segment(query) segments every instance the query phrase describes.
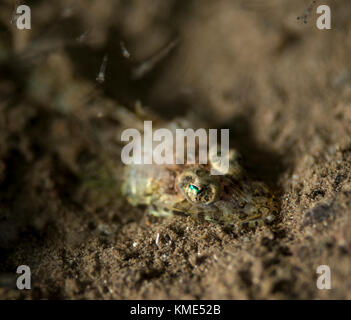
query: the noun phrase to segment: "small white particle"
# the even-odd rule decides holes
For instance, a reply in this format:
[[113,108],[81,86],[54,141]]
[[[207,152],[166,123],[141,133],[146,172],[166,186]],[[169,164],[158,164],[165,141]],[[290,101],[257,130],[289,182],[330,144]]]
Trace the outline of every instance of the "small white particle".
[[155,241],[156,246],[159,248],[159,244],[158,246],[160,234],[158,233],[157,233]]
[[125,45],[123,41],[121,41],[120,44],[121,50],[123,57],[126,57],[124,58],[129,59],[131,55],[130,54]]
[[85,32],[81,34],[81,35],[76,38],[76,41],[81,42],[81,43],[85,41],[89,33],[89,31],[85,31]]
[[108,56],[109,55],[105,54],[97,77],[96,76],[96,81],[101,84],[102,83],[105,81],[106,65],[107,67]]

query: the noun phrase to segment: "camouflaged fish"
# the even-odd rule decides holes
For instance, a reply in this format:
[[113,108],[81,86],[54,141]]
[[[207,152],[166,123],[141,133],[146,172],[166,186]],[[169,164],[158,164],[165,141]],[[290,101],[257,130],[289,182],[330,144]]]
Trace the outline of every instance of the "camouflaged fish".
[[[232,148],[229,153],[229,171],[224,175],[211,175],[211,168],[217,169],[217,163],[209,161],[208,165],[188,164],[157,165],[153,164],[132,164],[125,166],[123,178],[122,192],[132,206],[146,205],[148,213],[160,217],[169,216],[177,212],[220,224],[226,226],[240,226],[254,227],[260,225],[272,223],[277,217],[279,210],[278,202],[273,194],[265,184],[251,179],[247,174],[241,164],[241,155]],[[185,126],[178,121],[167,125],[172,128]]]

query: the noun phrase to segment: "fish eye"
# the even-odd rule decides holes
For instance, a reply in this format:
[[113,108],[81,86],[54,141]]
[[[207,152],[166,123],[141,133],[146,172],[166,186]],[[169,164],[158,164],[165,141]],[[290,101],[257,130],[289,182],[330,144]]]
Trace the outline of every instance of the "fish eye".
[[178,180],[178,186],[181,192],[186,198],[189,201],[195,204],[200,205],[208,205],[215,201],[217,197],[218,193],[218,186],[215,180],[206,170],[202,169],[186,169],[179,175]]
[[200,191],[200,189],[196,186],[192,184],[189,184],[189,189],[195,193],[196,194],[198,194]]

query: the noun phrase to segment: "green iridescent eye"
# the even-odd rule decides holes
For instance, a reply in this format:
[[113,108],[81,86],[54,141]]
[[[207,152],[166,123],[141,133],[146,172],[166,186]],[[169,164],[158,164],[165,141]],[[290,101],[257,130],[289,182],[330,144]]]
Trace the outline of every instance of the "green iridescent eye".
[[197,194],[200,192],[200,189],[194,185],[190,184],[189,187],[189,189],[193,191]]

